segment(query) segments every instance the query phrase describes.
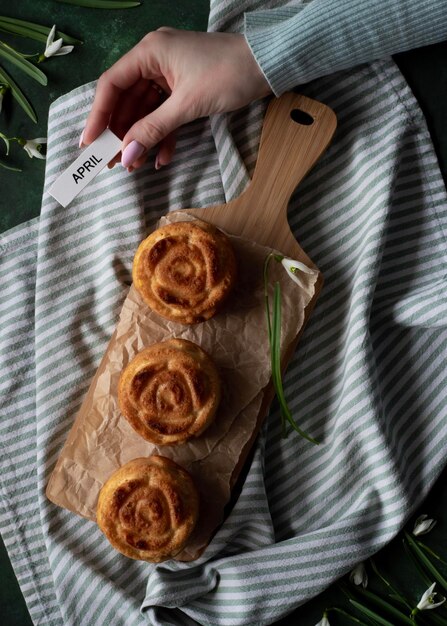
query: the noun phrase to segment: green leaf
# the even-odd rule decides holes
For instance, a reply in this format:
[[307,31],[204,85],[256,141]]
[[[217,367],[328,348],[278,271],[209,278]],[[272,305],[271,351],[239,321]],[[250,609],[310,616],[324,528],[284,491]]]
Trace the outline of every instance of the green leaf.
[[264,280],[264,290],[265,304],[267,324],[268,332],[268,337],[271,345],[272,337],[271,320],[270,311],[268,291],[268,270],[270,262],[273,256],[270,253],[266,258],[264,262],[263,276]]
[[344,610],[337,607],[332,607],[326,610],[329,612],[336,612],[346,617],[352,621],[362,626],[366,626],[368,625],[364,622],[363,622],[356,617],[345,611]]
[[[275,283],[273,309],[271,317],[270,312],[268,293],[268,269],[271,258],[276,258],[276,255],[271,254],[264,260],[264,289],[268,332],[268,336],[270,344],[270,350],[272,374],[272,382],[279,402],[281,419],[282,420],[283,436],[285,436],[285,423],[286,420],[299,435],[318,446],[319,442],[311,437],[304,431],[297,426],[291,414],[286,401],[282,383],[280,343],[281,337],[281,297],[280,286],[279,282]],[[284,257],[278,257],[279,261]]]
[[362,597],[368,600],[382,610],[385,611],[397,619],[407,624],[414,626],[414,622],[405,614],[400,610],[395,607],[388,602],[384,600],[379,596],[367,590],[356,587],[355,592]]
[[273,379],[275,390],[278,398],[282,418],[286,420],[298,434],[312,443],[318,445],[319,442],[309,436],[306,432],[299,428],[294,420],[288,407],[284,392],[282,381],[281,368],[280,341],[281,335],[281,302],[280,285],[277,281],[275,285],[273,309],[272,337],[274,346],[273,351]]
[[382,581],[392,593],[388,595],[391,598],[402,604],[407,608],[411,610],[413,608],[410,604],[398,589],[397,589],[380,573],[374,560],[371,558],[369,561],[372,568],[375,573]]
[[430,548],[425,544],[419,540],[416,540],[417,545],[423,550],[425,551],[439,561],[444,565],[447,566],[447,562],[443,559],[436,553]]
[[[389,621],[360,603],[354,600],[350,599],[349,602],[362,613],[371,619],[372,619],[382,626],[396,626],[395,623]],[[414,622],[408,618],[411,625],[414,626]]]
[[7,82],[11,90],[12,95],[17,102],[32,120],[33,122],[37,123],[37,116],[34,109],[29,101],[16,83],[4,69],[0,67],[0,80]]
[[0,167],[1,167],[7,170],[18,172],[22,172],[22,170],[21,169],[6,165],[4,162],[0,161]]
[[[268,274],[269,264],[274,256],[271,252],[266,258],[264,262],[264,269],[263,273],[264,283],[265,306],[267,323],[268,336],[270,347],[270,354],[272,377],[272,382],[276,393],[276,391],[278,384],[278,373],[275,364],[276,345],[277,337],[273,335],[272,328],[272,322],[270,313],[269,294]],[[283,436],[285,436],[285,418],[282,409],[280,408],[281,425]]]
[[[25,37],[41,42],[46,43],[47,38],[51,28],[49,27],[33,23],[18,19],[0,16],[0,30],[8,33]],[[56,31],[56,38],[63,38],[65,43],[72,44],[79,44],[83,43],[82,41],[74,38],[60,31]]]
[[286,436],[285,420],[286,421],[283,404],[281,397],[282,384],[281,373],[280,347],[281,331],[281,321],[280,286],[276,281],[274,291],[274,296],[272,320],[272,344],[271,355],[272,375],[273,383],[279,403],[283,437]]
[[[0,16],[0,30],[26,37],[45,43],[51,28],[43,25],[5,16]],[[55,39],[63,38],[64,42],[71,45],[82,44],[82,40],[77,39],[67,34],[60,31],[56,31]]]
[[20,69],[42,85],[47,85],[47,77],[41,70],[25,59],[16,51],[0,41],[0,56],[15,65]]
[[402,540],[405,550],[415,566],[419,573],[427,588],[431,585],[433,581],[428,577],[426,572],[423,568],[415,555],[411,550],[409,544],[404,537]]
[[447,581],[441,574],[426,555],[417,544],[417,543],[409,533],[404,532],[405,538],[407,539],[409,546],[413,553],[419,561],[431,575],[447,593]]
[[131,8],[139,6],[142,3],[131,0],[56,0],[56,2],[61,3],[90,8],[109,9],[124,9]]

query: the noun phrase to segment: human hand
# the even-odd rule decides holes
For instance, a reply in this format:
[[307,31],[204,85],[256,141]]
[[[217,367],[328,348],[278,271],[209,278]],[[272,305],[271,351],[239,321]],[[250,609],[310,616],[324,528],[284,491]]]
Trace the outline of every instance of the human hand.
[[[272,92],[253,55],[243,35],[230,33],[208,33],[162,28],[147,35],[100,77],[93,104],[80,140],[80,145],[90,145],[106,127],[110,127],[119,137],[123,138],[121,163],[130,171],[141,166],[145,162],[148,150],[158,144],[158,150],[155,165],[157,169],[171,161],[175,148],[175,130],[180,126],[195,119],[213,114],[236,110]],[[118,162],[119,155],[110,165]]]

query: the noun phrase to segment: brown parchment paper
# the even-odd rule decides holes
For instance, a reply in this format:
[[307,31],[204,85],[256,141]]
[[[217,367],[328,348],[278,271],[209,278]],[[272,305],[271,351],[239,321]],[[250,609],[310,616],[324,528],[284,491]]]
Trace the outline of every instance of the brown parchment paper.
[[[242,451],[254,433],[263,397],[263,391],[270,381],[271,371],[264,301],[263,262],[270,249],[239,237],[230,236],[238,264],[238,282],[223,311],[210,320],[193,326],[185,326],[166,320],[150,310],[132,285],[122,308],[117,326],[76,418],[47,486],[46,495],[54,503],[91,520],[96,520],[96,504],[101,487],[112,473],[132,459],[158,454],[171,458],[190,472],[199,490],[201,499],[200,519],[187,547],[176,559],[189,560],[197,558],[222,520],[225,505],[230,497],[233,471],[237,465]],[[136,433],[120,413],[117,398],[118,381],[122,370],[138,351],[156,342],[173,337],[188,339],[198,344],[211,355],[220,371],[222,379],[222,399],[214,423],[199,437],[177,446],[156,446],[146,441]],[[277,280],[281,283],[282,306],[281,353],[290,345],[300,331],[304,321],[304,309],[313,297],[318,274],[301,274],[304,289],[292,282],[281,265],[273,262],[270,267],[271,285]],[[195,220],[191,215],[175,213],[162,218],[156,227],[179,220]]]

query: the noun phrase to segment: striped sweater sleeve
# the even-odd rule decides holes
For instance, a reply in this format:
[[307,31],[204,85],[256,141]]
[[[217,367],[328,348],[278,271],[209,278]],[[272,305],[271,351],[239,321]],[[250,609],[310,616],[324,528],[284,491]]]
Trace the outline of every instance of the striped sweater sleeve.
[[255,58],[274,93],[278,96],[294,86],[308,82],[313,79],[397,53],[447,39],[447,0],[314,0],[298,6],[250,12],[245,14],[245,36]]

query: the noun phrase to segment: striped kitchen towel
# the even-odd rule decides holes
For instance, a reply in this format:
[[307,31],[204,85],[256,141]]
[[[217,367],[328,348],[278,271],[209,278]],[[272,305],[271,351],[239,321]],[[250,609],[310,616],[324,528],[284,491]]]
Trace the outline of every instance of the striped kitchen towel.
[[[0,306],[1,424],[0,522],[3,536],[34,623],[44,626],[269,625],[313,596],[392,539],[429,490],[444,466],[447,446],[446,257],[447,197],[425,122],[415,100],[392,60],[385,60],[314,81],[299,91],[331,106],[338,116],[338,129],[331,147],[300,187],[290,206],[289,219],[297,239],[325,275],[324,289],[287,372],[285,387],[293,412],[302,427],[323,441],[318,448],[292,434],[283,440],[278,412],[273,408],[264,426],[239,499],[201,558],[197,562],[153,565],[128,559],[113,550],[94,524],[46,501],[45,486],[87,388],[106,347],[131,280],[131,262],[136,247],[156,218],[168,210],[219,203],[240,194],[254,168],[265,101],[233,114],[194,122],[181,129],[174,163],[156,172],[152,163],[131,176],[121,168],[105,171],[64,211],[45,191],[78,153],[77,143],[94,95],[94,84],[83,86],[56,101],[50,109],[46,177],[41,217],[4,234],[0,240],[0,272],[2,291]],[[259,2],[215,2],[211,3],[210,30],[242,30],[243,11],[255,9]]]

